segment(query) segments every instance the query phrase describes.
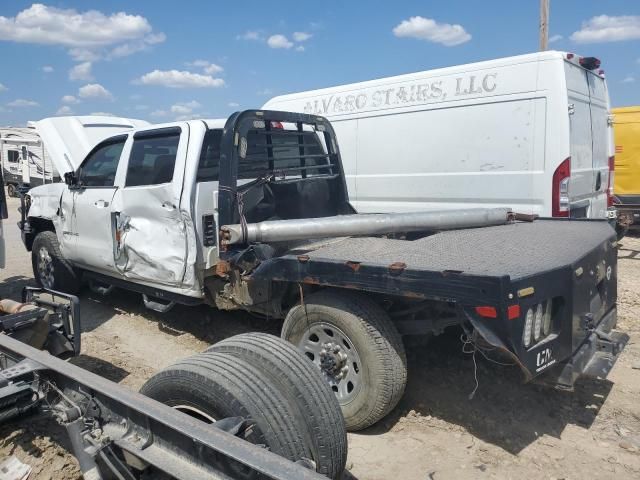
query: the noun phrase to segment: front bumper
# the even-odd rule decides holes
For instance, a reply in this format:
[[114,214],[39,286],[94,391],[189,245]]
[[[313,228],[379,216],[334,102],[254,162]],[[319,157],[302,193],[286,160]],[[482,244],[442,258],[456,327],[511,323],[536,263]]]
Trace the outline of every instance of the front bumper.
[[560,363],[536,379],[536,383],[551,384],[557,388],[565,390],[572,390],[574,384],[580,376],[602,379],[606,378],[625,347],[629,339],[627,334],[614,330],[617,319],[617,311],[614,306],[604,317],[595,329],[589,334],[581,345],[569,359]]

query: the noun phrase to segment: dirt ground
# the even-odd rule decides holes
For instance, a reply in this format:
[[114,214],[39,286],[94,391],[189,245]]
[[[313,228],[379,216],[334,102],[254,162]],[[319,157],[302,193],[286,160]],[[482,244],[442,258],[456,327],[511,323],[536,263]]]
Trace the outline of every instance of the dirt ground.
[[[478,359],[479,388],[472,400],[468,397],[474,386],[472,359],[463,353],[455,335],[442,336],[435,342],[409,348],[409,382],[404,398],[392,414],[378,425],[358,434],[350,434],[348,468],[352,478],[361,480],[402,479],[436,480],[478,478],[611,479],[640,478],[640,235],[624,238],[619,253],[619,327],[632,338],[607,381],[581,380],[573,393],[565,393],[522,383],[516,368],[500,366]],[[103,298],[85,290],[81,296],[83,320],[82,354],[73,363],[137,390],[154,372],[178,359],[203,350],[211,343],[237,333],[259,330],[278,334],[279,324],[265,324],[244,314],[229,314],[206,308],[177,307],[168,314],[155,314],[144,309],[139,296],[121,290]],[[0,427],[0,459],[12,454],[35,469],[31,478],[65,480],[80,478],[75,459],[68,453],[66,436],[59,426],[45,418],[31,417]],[[33,284],[30,257],[21,245],[17,226],[17,202],[12,198],[9,207],[12,217],[4,224],[7,243],[7,268],[1,272],[0,297],[19,298],[22,287]]]

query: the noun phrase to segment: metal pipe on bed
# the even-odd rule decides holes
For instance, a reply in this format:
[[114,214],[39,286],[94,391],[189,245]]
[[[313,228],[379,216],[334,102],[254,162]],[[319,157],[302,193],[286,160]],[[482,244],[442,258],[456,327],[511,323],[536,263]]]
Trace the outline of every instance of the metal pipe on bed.
[[320,238],[368,235],[378,235],[399,232],[436,231],[490,226],[506,224],[513,220],[513,214],[509,208],[480,208],[475,209],[383,214],[360,214],[304,219],[276,220],[243,225],[241,224],[221,226],[221,236],[223,244],[228,245],[258,242],[279,242]]

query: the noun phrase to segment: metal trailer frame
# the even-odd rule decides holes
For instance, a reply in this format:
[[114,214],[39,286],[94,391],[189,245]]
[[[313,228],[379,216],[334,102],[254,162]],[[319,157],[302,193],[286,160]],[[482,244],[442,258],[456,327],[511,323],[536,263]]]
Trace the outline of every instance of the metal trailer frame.
[[[24,403],[0,411],[0,421],[9,420],[34,411],[39,408],[65,427],[69,435],[74,454],[86,479],[95,480],[103,478],[101,472],[110,472],[120,479],[135,479],[133,472],[151,466],[180,480],[246,478],[247,472],[255,472],[258,477],[276,480],[318,480],[326,478],[302,463],[295,463],[239,438],[249,424],[248,420],[239,417],[220,419],[213,426],[54,356],[46,351],[36,349],[10,336],[31,325],[53,306],[36,301],[39,308],[0,317],[0,329],[9,334],[0,333],[0,406],[12,405],[11,400],[19,397]],[[74,346],[74,354],[79,350],[79,329],[75,335],[68,335]],[[70,308],[77,309],[77,298],[52,291],[56,295],[72,299]]]

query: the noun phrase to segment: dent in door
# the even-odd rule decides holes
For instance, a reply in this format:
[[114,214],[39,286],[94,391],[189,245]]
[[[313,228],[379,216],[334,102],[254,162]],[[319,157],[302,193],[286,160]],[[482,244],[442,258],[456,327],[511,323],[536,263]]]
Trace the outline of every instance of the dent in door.
[[114,256],[117,268],[125,278],[138,279],[166,285],[182,285],[186,280],[185,275],[190,247],[189,242],[190,219],[176,208],[163,209],[163,215],[158,215],[158,206],[163,203],[162,199],[150,189],[144,192],[145,203],[127,208],[123,212],[115,213],[112,219],[114,234]]

